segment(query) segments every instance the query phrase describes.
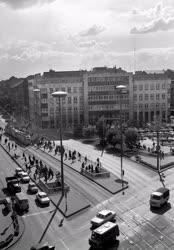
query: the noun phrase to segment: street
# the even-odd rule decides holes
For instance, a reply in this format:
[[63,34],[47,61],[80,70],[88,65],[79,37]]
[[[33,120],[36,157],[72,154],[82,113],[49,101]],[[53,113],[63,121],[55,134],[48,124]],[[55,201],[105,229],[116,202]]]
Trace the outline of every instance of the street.
[[[173,207],[174,199],[174,182],[173,184],[174,173],[173,169],[165,170],[166,179],[165,183],[170,190],[170,197],[169,204],[160,210],[150,211],[149,198],[152,191],[161,186],[158,175],[153,171],[138,164],[128,159],[124,158],[125,180],[129,181],[129,188],[125,190],[125,194],[120,193],[113,195],[81,175],[73,171],[69,168],[64,168],[65,182],[70,185],[90,203],[91,207],[79,213],[64,220],[62,228],[58,226],[63,215],[58,211],[50,227],[47,232],[43,242],[47,241],[52,244],[55,244],[56,249],[84,250],[89,248],[88,240],[91,234],[90,227],[90,220],[99,211],[103,209],[110,209],[116,212],[118,225],[120,229],[119,246],[115,246],[107,249],[174,249],[174,229],[173,225],[174,211]],[[48,207],[38,207],[35,202],[35,195],[28,195],[30,207],[29,212],[22,217],[25,223],[25,230],[22,237],[11,249],[29,249],[34,244],[38,242],[51,216],[52,212],[55,208],[53,204]],[[5,188],[5,177],[14,174],[14,171],[17,166],[3,149],[0,147],[1,175],[1,181]],[[77,141],[71,140],[66,140],[63,144],[70,148],[75,147],[83,156],[87,152],[90,157],[100,157],[101,152],[96,150],[90,145],[83,144]],[[104,167],[118,176],[120,172],[120,159],[118,157],[106,153],[100,158]],[[60,164],[57,160],[45,153],[28,146],[27,151],[36,156],[55,169],[60,169]],[[22,183],[22,189],[26,194],[27,185]]]

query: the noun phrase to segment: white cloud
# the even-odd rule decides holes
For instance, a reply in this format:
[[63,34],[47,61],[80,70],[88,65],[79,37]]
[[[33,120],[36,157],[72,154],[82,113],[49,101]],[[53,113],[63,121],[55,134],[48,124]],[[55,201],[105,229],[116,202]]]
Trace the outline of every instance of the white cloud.
[[137,27],[132,28],[130,32],[132,34],[141,34],[153,32],[160,31],[166,31],[172,29],[174,29],[174,18],[166,19],[167,20],[160,18],[162,19],[158,19],[151,22],[145,25],[141,26],[137,28]]
[[141,11],[142,10],[134,9],[132,12],[133,16],[137,19],[138,18],[144,18],[144,21],[147,21],[147,23],[145,23],[137,27],[138,26],[136,26],[130,30],[130,33],[133,34],[141,34],[159,31],[166,31],[172,29],[174,29],[174,19],[173,14],[174,16],[174,11],[172,7],[166,6],[164,7],[162,3],[160,2],[153,8]]
[[14,9],[19,9],[26,8],[36,5],[42,5],[47,3],[48,4],[53,2],[56,0],[0,0],[0,3],[3,3],[9,6]]
[[105,29],[105,28],[101,26],[93,25],[92,27],[88,28],[88,29],[81,32],[80,31],[80,36],[84,37],[87,36],[95,36],[104,31]]

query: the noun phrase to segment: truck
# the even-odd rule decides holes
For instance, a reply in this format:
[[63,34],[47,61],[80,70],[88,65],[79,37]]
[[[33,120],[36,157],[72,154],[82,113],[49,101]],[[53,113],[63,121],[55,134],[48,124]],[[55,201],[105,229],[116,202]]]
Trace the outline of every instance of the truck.
[[91,237],[89,240],[89,245],[90,245],[92,249],[107,249],[108,245],[117,243],[116,242],[116,237],[119,236],[119,228],[117,224],[112,222],[108,221],[96,229],[95,228],[92,232]]
[[21,192],[21,187],[20,187],[18,179],[14,176],[10,176],[12,177],[6,177],[7,188],[10,192],[14,193],[18,193]]

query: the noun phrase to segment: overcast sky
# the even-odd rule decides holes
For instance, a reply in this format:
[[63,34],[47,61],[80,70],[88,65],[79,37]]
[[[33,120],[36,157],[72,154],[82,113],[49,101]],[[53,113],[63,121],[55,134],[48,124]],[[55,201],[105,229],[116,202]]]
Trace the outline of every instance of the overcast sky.
[[129,71],[138,70],[174,68],[174,0],[163,0],[165,1],[151,0],[0,0],[0,79],[6,79],[12,76],[23,77],[32,74],[50,70],[67,70],[90,69],[95,66],[114,66],[121,67]]

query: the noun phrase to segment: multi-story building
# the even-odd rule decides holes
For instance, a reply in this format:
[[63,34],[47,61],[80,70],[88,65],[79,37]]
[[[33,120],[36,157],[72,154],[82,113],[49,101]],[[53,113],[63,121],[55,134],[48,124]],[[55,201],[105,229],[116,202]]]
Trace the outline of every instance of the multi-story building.
[[[67,91],[67,97],[62,99],[62,123],[64,127],[68,128],[72,128],[75,126],[73,125],[82,124],[82,125],[86,122],[85,117],[85,103],[84,90],[83,71],[74,71],[58,72],[51,70],[48,72],[44,72],[42,76],[40,75],[35,76],[30,82],[32,82],[32,86],[30,86],[30,97],[33,107],[34,113],[32,114],[33,118],[39,121],[37,124],[43,128],[57,128],[59,120],[59,111],[58,100],[52,97],[52,93],[56,91]],[[32,91],[37,88],[40,91]]]
[[140,125],[151,122],[155,120],[157,116],[159,117],[161,122],[167,122],[168,120],[170,108],[170,92],[171,80],[164,74],[148,74],[145,72],[136,72],[133,78],[133,115],[134,121],[136,121]]
[[85,87],[86,85],[85,95],[88,95],[88,120],[90,124],[95,124],[101,116],[110,119],[114,118],[118,118],[120,113],[120,94],[117,88],[118,85],[125,85],[126,89],[125,93],[121,95],[122,101],[122,111],[126,120],[131,119],[132,117],[132,98],[130,98],[131,91],[132,85],[132,73],[128,73],[120,68],[117,69],[116,67],[112,68],[102,67],[96,67],[91,71],[87,72],[84,77]]

